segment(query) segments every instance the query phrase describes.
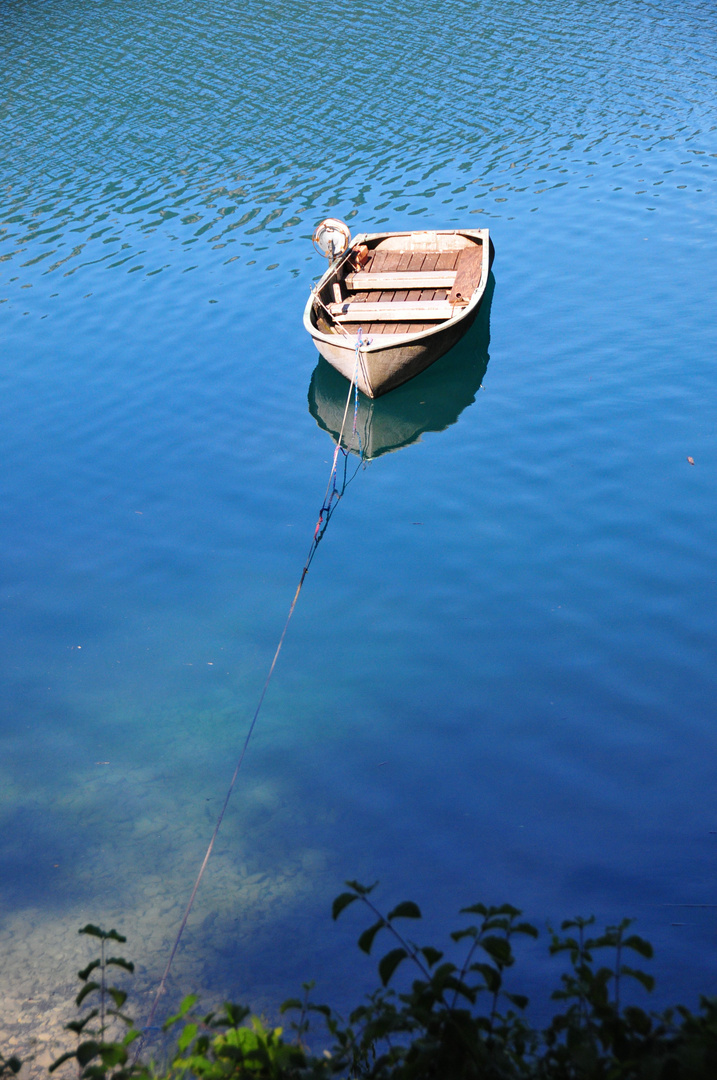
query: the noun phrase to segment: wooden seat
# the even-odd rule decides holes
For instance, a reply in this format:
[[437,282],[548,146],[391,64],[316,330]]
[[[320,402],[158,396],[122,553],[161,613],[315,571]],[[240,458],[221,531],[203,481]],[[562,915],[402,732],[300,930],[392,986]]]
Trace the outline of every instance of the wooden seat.
[[436,289],[441,288],[452,289],[456,280],[456,271],[411,271],[407,272],[357,272],[348,274],[345,280],[346,287],[350,291],[377,290],[391,290],[429,288]]

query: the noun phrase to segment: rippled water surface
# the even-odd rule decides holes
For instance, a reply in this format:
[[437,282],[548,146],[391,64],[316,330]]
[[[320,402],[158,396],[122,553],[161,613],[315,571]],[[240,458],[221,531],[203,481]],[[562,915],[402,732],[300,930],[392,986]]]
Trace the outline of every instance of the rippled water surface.
[[[346,384],[321,364],[301,326],[302,304],[322,265],[309,240],[318,219],[339,215],[356,231],[487,225],[497,248],[491,299],[470,337],[420,378],[361,411],[372,460],[352,481],[315,559],[170,983],[170,993],[248,999],[270,1012],[308,976],[340,1006],[369,982],[371,966],[353,955],[358,920],[331,925],[328,905],[346,877],[381,881],[385,903],[412,895],[436,934],[464,902],[511,900],[542,925],[581,912],[609,922],[630,914],[656,946],[663,1003],[715,990],[717,820],[715,701],[717,387],[715,312],[717,177],[715,5],[695,0],[403,4],[228,4],[6,0],[0,11],[2,110],[0,182],[0,631],[3,647],[0,735],[0,1028],[26,1041],[34,1007],[59,1020],[83,947],[75,929],[90,919],[125,931],[143,995],[156,986],[260,692],[314,530]],[[533,956],[524,976],[537,1000],[557,972]]]

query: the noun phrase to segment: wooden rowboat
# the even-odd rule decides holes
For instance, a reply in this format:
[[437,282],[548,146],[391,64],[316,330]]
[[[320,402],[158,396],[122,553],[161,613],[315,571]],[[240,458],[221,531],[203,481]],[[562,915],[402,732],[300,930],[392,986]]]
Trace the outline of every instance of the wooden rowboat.
[[[361,392],[374,399],[415,376],[452,348],[474,321],[487,285],[493,253],[488,229],[362,234],[349,243],[347,227],[330,219],[332,227],[342,226],[349,245],[336,257],[309,297],[304,313],[304,324],[322,356],[349,380],[355,377]],[[335,250],[333,239],[327,247],[332,256]]]

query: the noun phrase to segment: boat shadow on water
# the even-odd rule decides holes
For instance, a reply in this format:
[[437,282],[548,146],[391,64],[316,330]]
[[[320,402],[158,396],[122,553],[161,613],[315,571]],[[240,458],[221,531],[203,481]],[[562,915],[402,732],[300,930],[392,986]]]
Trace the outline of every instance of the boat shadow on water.
[[[353,430],[353,406],[349,409],[343,443],[346,449],[369,460],[419,441],[424,432],[440,432],[454,424],[465,409],[474,402],[487,370],[489,360],[490,312],[495,280],[491,271],[478,314],[472,327],[455,347],[420,374],[382,397],[372,399],[359,392],[356,434]],[[309,410],[319,427],[328,432],[336,443],[341,428],[349,385],[346,379],[321,357],[313,373],[308,393]]]

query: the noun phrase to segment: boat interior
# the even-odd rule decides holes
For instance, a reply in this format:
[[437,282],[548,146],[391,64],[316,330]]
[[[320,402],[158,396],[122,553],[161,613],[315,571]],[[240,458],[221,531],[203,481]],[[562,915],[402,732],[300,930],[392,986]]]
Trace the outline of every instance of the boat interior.
[[315,305],[316,326],[322,333],[358,333],[359,328],[367,335],[398,335],[424,332],[453,317],[466,307],[480,282],[483,263],[482,240],[459,233],[420,232],[354,242],[323,285],[318,295],[321,303]]

